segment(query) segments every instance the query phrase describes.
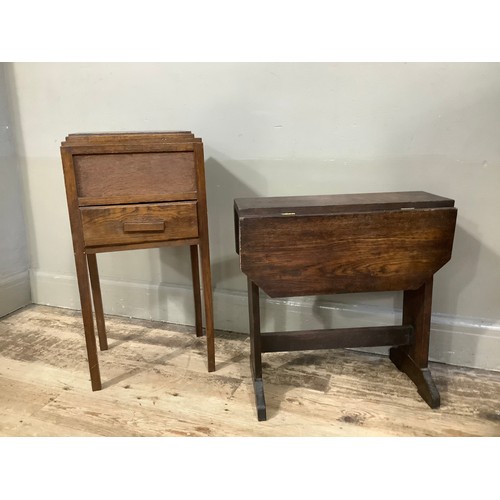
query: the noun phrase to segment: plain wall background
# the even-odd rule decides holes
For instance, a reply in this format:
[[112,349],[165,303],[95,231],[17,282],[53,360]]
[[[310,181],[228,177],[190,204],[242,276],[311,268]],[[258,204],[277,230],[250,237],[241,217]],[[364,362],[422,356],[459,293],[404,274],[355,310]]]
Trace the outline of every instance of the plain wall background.
[[11,98],[6,79],[6,67],[5,63],[0,63],[0,316],[24,306],[30,302],[29,258],[23,209],[23,193],[18,162],[11,111]]
[[[423,190],[455,199],[459,211],[453,258],[435,277],[432,358],[446,362],[500,369],[500,232],[498,228],[500,173],[500,64],[490,63],[17,63],[7,66],[26,196],[26,213],[32,263],[32,291],[35,302],[79,308],[69,225],[59,151],[60,143],[68,133],[109,131],[190,130],[204,140],[216,327],[248,332],[245,308],[246,278],[240,273],[234,246],[232,204],[235,197],[410,190]],[[99,255],[106,312],[192,324],[189,251],[181,247]],[[381,321],[402,303],[398,294],[361,294],[288,301],[268,301],[263,309],[279,315],[265,320],[291,327],[309,325],[306,315],[312,305],[312,321],[321,324],[349,322],[356,316]]]

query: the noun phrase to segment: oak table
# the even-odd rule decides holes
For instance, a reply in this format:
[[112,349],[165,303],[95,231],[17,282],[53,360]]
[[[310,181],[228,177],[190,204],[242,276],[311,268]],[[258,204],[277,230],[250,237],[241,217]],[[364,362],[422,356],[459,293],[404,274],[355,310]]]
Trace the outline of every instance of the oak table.
[[[236,250],[239,255],[241,272],[247,275],[251,347],[250,358],[258,420],[267,420],[262,373],[262,354],[281,351],[382,346],[390,346],[391,361],[414,382],[420,395],[432,409],[440,406],[440,397],[428,367],[433,275],[451,259],[457,212],[453,200],[424,192],[391,192],[339,195],[241,198],[234,200]],[[403,291],[402,325],[304,331],[260,332],[259,288],[272,298],[358,292]]]
[[96,254],[106,252],[183,245],[190,246],[195,312],[196,336],[203,336],[199,262],[200,256],[205,310],[208,371],[215,371],[213,313],[203,146],[201,140],[188,131],[177,132],[69,134],[60,146],[62,160],[86,344],[92,389],[100,390],[102,386],[99,368],[92,310],[94,304],[100,349],[108,349]]

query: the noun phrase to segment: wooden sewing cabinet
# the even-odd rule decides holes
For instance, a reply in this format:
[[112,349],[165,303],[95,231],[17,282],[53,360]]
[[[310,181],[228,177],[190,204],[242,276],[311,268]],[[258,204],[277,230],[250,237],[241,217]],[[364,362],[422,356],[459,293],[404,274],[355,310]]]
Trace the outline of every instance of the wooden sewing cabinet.
[[[440,406],[440,397],[428,367],[428,357],[433,275],[451,259],[457,212],[453,200],[423,192],[394,192],[362,194],[284,197],[241,198],[234,201],[236,249],[239,254],[241,271],[247,275],[251,346],[250,360],[259,421],[267,419],[262,374],[262,353],[283,351],[380,346],[390,346],[391,361],[414,382],[421,396],[432,409]],[[259,288],[272,297],[286,297],[356,292],[404,291],[402,325],[305,331],[260,332]]]
[[92,389],[97,391],[102,388],[97,353],[92,308],[94,303],[100,350],[108,349],[96,255],[101,252],[107,252],[181,245],[188,245],[190,249],[197,337],[203,335],[199,265],[200,256],[204,298],[207,345],[208,371],[215,371],[213,313],[203,147],[202,140],[187,132],[70,134],[61,145],[61,152],[86,344]]

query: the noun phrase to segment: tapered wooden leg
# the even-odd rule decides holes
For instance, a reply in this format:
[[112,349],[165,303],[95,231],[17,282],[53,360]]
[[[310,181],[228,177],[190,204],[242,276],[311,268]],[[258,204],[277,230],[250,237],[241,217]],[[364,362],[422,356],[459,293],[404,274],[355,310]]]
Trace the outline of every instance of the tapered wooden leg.
[[98,333],[100,350],[103,351],[108,349],[108,345],[106,333],[104,316],[98,269],[96,255],[94,254],[87,254],[87,257],[89,272],[93,301]]
[[262,356],[261,343],[260,320],[260,310],[259,287],[248,278],[249,323],[250,327],[250,363],[255,395],[256,399],[257,415],[259,421],[265,421],[267,417],[266,414],[266,407],[262,375]]
[[196,336],[200,337],[203,335],[202,322],[202,316],[201,295],[199,271],[198,245],[190,245],[191,262],[193,289],[194,298],[195,318]]
[[208,241],[206,242],[202,240],[200,243],[201,265],[205,308],[207,346],[208,370],[210,372],[215,371],[215,354],[214,331],[213,305],[212,294],[210,259]]
[[431,408],[438,408],[440,404],[440,395],[428,368],[428,361],[432,298],[432,289],[433,281],[432,277],[416,290],[408,290],[404,292],[403,307],[403,325],[412,325],[413,329],[410,345],[391,348],[390,353],[390,358],[397,368],[407,374],[417,387],[418,393]]
[[82,251],[75,251],[75,261],[80,298],[84,331],[91,382],[92,390],[96,391],[102,389],[97,353],[97,349],[94,328],[91,299],[91,293],[88,272],[86,254]]

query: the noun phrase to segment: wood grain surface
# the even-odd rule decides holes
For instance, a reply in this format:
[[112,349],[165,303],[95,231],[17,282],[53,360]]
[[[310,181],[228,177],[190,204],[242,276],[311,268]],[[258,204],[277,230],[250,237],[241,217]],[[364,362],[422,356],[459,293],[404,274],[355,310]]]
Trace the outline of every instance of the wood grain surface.
[[[92,290],[101,349],[107,349],[106,335],[97,266],[96,253],[180,245],[199,245],[205,313],[208,371],[215,371],[214,324],[213,320],[208,223],[204,167],[203,142],[188,131],[174,132],[142,132],[69,134],[60,146],[72,237],[92,389],[96,391],[102,388],[94,331],[91,290]],[[202,331],[200,310],[200,290],[194,290],[198,336]],[[193,261],[192,251],[193,286],[200,286],[199,270]]]
[[156,196],[160,202],[165,200],[164,196],[175,193],[196,192],[196,182],[194,156],[192,152],[168,152],[160,153],[105,154],[74,155],[75,176],[77,185],[78,196],[87,205],[89,199],[93,200],[113,198],[122,203],[128,202],[129,196],[137,197],[146,195],[150,198]]
[[[103,245],[110,245],[149,242],[167,240],[180,240],[198,237],[197,203],[193,201],[167,203],[127,205],[117,205],[97,207],[89,207],[81,208],[81,213],[85,245],[89,247]],[[142,224],[142,230],[139,229]]]
[[297,215],[310,214],[320,214],[382,210],[392,210],[404,208],[429,208],[454,207],[454,200],[430,193],[419,191],[401,192],[362,193],[346,194],[318,195],[290,196],[266,197],[240,198],[234,200],[234,207],[240,217],[256,215],[260,216],[271,215],[279,215],[284,212],[288,213],[292,212]]
[[106,316],[110,350],[100,353],[103,390],[92,393],[83,347],[85,343],[80,312],[44,306],[30,306],[0,319],[0,436],[404,436],[500,436],[500,373],[430,363],[433,375],[441,394],[441,407],[434,411],[415,395],[415,387],[408,377],[396,369],[387,357],[346,350],[276,353],[267,354],[262,367],[266,384],[267,422],[257,422],[249,360],[249,336],[236,333],[216,332],[217,372],[207,373],[206,342],[195,335],[195,328],[148,321]]
[[438,208],[434,209],[395,210],[354,213],[334,213],[325,215],[275,216],[244,216],[239,218],[239,249],[241,270],[254,282],[271,297],[284,297],[338,293],[402,290],[417,288],[445,264],[451,257],[457,212],[455,208]]

